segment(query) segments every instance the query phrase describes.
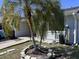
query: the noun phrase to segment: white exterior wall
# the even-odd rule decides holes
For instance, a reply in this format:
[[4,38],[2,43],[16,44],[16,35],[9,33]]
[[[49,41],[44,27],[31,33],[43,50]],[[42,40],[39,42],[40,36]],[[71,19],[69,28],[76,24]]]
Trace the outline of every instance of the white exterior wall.
[[0,23],[2,23],[2,21],[3,17],[1,15],[0,17]]
[[[78,42],[79,43],[79,16],[77,16],[78,14],[77,12],[79,11],[79,7],[73,7],[75,8],[71,8],[63,10],[64,11],[65,19],[65,26],[66,24],[69,25],[70,29],[70,42],[74,42],[75,38],[76,35],[74,35],[75,25],[75,20],[78,20],[77,22],[78,22],[77,35],[76,39],[77,37],[76,42]],[[73,17],[73,12],[75,14]],[[74,17],[75,15],[76,17],[74,20]]]
[[65,24],[63,25],[68,25],[69,27],[70,35],[69,33],[70,37],[70,42],[73,43],[74,39],[74,24],[75,24],[74,20],[73,15],[67,15],[69,16],[65,16],[65,21],[64,19],[65,23],[64,21]]
[[78,40],[77,40],[79,44],[79,18],[78,20]]
[[29,31],[28,27],[26,23],[26,21],[21,21],[20,26],[19,32],[18,30],[15,34],[16,37],[29,36]]

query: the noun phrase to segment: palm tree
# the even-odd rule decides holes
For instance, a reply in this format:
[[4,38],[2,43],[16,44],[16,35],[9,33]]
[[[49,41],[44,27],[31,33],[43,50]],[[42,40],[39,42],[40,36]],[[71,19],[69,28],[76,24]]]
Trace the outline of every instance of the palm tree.
[[[4,31],[5,33],[5,35],[7,38],[11,38],[12,37],[14,33],[13,32],[13,31],[15,27],[17,31],[19,27],[19,21],[20,23],[19,19],[20,19],[18,14],[15,14],[14,11],[14,4],[13,3],[9,4],[9,7],[10,8],[6,7],[5,6],[5,2],[4,4],[4,5],[2,6],[6,8],[3,8],[3,20],[2,22]],[[4,2],[6,1],[4,0]],[[7,2],[7,4],[8,4],[8,3]],[[8,9],[7,10],[7,8],[8,8]],[[15,36],[14,35],[14,37],[15,37]]]

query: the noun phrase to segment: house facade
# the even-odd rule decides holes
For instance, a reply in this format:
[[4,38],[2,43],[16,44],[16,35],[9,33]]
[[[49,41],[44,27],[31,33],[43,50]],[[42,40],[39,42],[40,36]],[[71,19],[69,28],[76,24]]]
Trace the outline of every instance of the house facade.
[[65,18],[64,23],[65,26],[68,25],[69,31],[69,39],[70,43],[77,43],[75,42],[79,43],[79,14],[76,12],[79,12],[79,7],[75,7],[66,9],[62,10],[64,11]]
[[[67,39],[69,43],[72,44],[79,43],[79,13],[78,15],[79,11],[79,7],[71,7],[73,8],[63,9],[63,10],[65,18],[64,19],[64,29],[63,34],[65,38],[65,42]],[[61,31],[57,31],[56,35],[55,37],[55,33],[51,34],[49,31],[47,34],[47,39],[52,39],[54,43],[54,41],[59,41],[59,35]]]

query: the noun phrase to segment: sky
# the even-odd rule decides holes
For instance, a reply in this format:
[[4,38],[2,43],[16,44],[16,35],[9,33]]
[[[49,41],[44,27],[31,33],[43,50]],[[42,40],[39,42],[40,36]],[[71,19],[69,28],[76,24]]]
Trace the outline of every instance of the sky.
[[0,0],[0,8],[2,5],[3,0]]
[[74,7],[79,6],[79,0],[60,0],[61,4],[61,8],[65,8],[63,9]]
[[[68,8],[73,7],[79,6],[79,0],[60,0],[61,4],[61,8],[64,9]],[[3,0],[0,0],[0,8],[2,5]]]

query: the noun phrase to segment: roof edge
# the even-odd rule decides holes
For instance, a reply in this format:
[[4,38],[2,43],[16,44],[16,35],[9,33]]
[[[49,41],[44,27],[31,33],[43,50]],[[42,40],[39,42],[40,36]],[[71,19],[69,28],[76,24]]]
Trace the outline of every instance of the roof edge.
[[62,9],[63,11],[68,10],[78,9],[79,7],[79,6],[75,6],[77,7],[72,7],[64,9]]

